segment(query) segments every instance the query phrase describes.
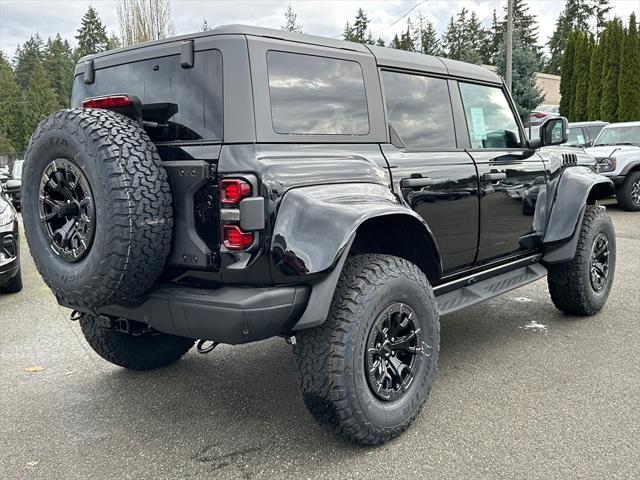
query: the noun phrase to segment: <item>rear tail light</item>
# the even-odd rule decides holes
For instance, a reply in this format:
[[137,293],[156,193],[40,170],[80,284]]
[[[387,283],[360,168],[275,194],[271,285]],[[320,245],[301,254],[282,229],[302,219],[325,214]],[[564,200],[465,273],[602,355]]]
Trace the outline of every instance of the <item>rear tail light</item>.
[[245,181],[240,179],[226,179],[221,181],[220,186],[220,193],[221,203],[227,205],[236,205],[244,198],[250,196],[252,192],[251,185]]
[[83,108],[90,108],[107,109],[121,107],[125,107],[133,105],[133,101],[129,96],[125,95],[113,95],[109,96],[105,96],[89,98],[83,100],[82,104]]
[[250,232],[245,232],[235,225],[223,225],[223,241],[226,248],[230,250],[244,250],[252,244],[254,239],[254,234]]
[[530,114],[530,117],[537,118],[543,118],[547,116],[547,114],[539,112],[535,112]]

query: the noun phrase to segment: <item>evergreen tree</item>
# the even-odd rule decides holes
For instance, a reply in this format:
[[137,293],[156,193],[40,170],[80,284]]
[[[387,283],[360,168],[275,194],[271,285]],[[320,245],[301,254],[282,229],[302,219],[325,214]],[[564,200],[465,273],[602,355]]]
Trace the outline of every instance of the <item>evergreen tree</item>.
[[409,21],[408,23],[406,31],[401,34],[397,48],[402,50],[414,52],[415,48],[413,36],[411,28],[411,24]]
[[16,80],[21,89],[25,89],[28,85],[29,81],[33,74],[34,65],[37,63],[42,62],[44,58],[44,44],[37,32],[29,38],[22,46],[18,45],[14,61]]
[[22,151],[26,149],[31,135],[42,118],[58,109],[58,100],[42,62],[38,61],[34,65],[32,78],[31,76],[24,98],[25,104],[22,117],[22,134],[16,147],[17,150]]
[[87,55],[101,52],[106,50],[109,41],[105,27],[100,19],[96,10],[91,5],[81,20],[81,26],[75,38],[78,40],[78,46],[75,53],[77,59]]
[[366,44],[375,44],[369,29],[369,24],[370,22],[365,12],[362,8],[359,8],[352,26],[348,21],[344,29],[343,36],[344,40],[346,40]]
[[456,23],[453,17],[450,17],[447,27],[443,35],[441,42],[444,56],[455,59],[459,56],[459,34]]
[[438,39],[437,33],[432,23],[420,15],[418,21],[419,51],[424,54],[433,55],[441,55],[440,43]]
[[113,32],[108,38],[106,50],[111,50],[116,48],[120,48],[122,45],[120,40]]
[[385,41],[381,38],[379,37],[376,42],[376,45],[379,46],[384,47],[386,46]]
[[629,20],[629,26],[625,36],[624,44],[620,66],[620,73],[618,81],[618,91],[619,99],[618,116],[617,120],[623,122],[638,120],[640,119],[640,49],[638,39],[638,32],[635,14],[632,13]]
[[393,39],[392,40],[389,45],[390,48],[399,49],[400,49],[400,40],[397,34],[395,34]]
[[576,32],[572,32],[568,37],[562,60],[560,87],[560,94],[561,96],[559,108],[560,114],[568,118],[571,116],[572,106],[574,80],[573,75],[574,62],[576,46]]
[[600,119],[600,107],[602,99],[602,89],[603,67],[604,57],[606,49],[606,34],[603,33],[600,37],[599,41],[593,49],[590,62],[589,79],[589,86],[587,106],[588,116],[589,120],[596,120]]
[[607,39],[607,46],[603,68],[603,79],[602,96],[600,112],[600,116],[603,121],[616,122],[618,118],[619,95],[618,86],[624,34],[624,28],[618,18],[616,18],[609,22],[605,28]]
[[15,152],[20,144],[22,136],[21,133],[22,113],[23,109],[22,94],[16,80],[13,69],[0,51],[0,153],[11,153]]
[[[516,35],[513,40],[513,51],[512,60],[513,64],[512,75],[512,95],[516,104],[518,112],[522,120],[526,121],[531,111],[543,102],[544,97],[536,82],[535,75],[538,65],[538,59],[535,51],[525,44],[525,40]],[[498,74],[504,77],[506,73],[506,46],[503,47],[498,57],[496,67]]]
[[[207,20],[205,19],[204,19],[200,29],[200,33],[201,32],[211,31],[213,28],[209,25]],[[287,16],[287,12],[285,12],[285,19]],[[285,30],[284,26],[280,28],[284,30]]]
[[71,89],[75,64],[72,50],[67,40],[63,40],[58,33],[53,39],[49,38],[44,51],[44,66],[53,88],[59,101],[59,108],[65,108],[70,105]]
[[493,11],[491,27],[487,30],[485,30],[484,39],[480,51],[480,55],[482,63],[491,65],[495,65],[498,56],[501,48],[500,37],[501,39],[501,25],[498,20],[495,8]]
[[[482,27],[481,23],[476,13],[473,11],[466,25],[465,33],[463,39],[464,43],[461,51],[460,60],[471,63],[482,63],[481,51],[485,41],[485,31]],[[461,28],[459,27],[459,32]]]
[[592,8],[592,12],[595,17],[596,21],[596,39],[600,39],[600,35],[604,28],[607,21],[607,17],[609,13],[612,8],[610,4],[609,0],[593,0]]
[[584,121],[589,120],[588,115],[588,99],[590,66],[590,62],[593,40],[590,34],[579,32],[576,48],[573,71],[573,95],[571,108],[572,108],[570,120],[575,121]]
[[[285,18],[285,25],[281,26],[282,30],[300,33],[302,33],[302,28],[297,22],[297,15],[292,8],[290,4],[289,4],[284,14]],[[209,31],[212,28],[208,28]]]
[[[539,64],[542,58],[542,52],[541,48],[538,44],[538,34],[539,28],[536,16],[530,13],[526,0],[514,0],[513,7],[513,38],[520,37],[523,47],[532,49],[536,54]],[[501,23],[494,40],[495,44],[501,49],[506,37],[507,6],[505,1],[504,15]]]
[[559,75],[561,71],[564,52],[567,46],[568,38],[574,30],[589,31],[589,20],[594,11],[594,6],[588,0],[566,0],[565,5],[556,22],[554,33],[547,44],[550,56],[545,68],[545,72],[552,74]]

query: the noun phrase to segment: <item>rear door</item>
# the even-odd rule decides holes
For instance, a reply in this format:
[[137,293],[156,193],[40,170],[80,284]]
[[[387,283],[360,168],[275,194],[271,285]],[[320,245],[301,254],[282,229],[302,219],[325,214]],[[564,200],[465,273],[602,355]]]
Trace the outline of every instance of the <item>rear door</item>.
[[385,98],[386,112],[391,133],[392,145],[383,145],[382,149],[390,167],[395,191],[400,193],[413,210],[423,217],[432,230],[440,251],[445,275],[472,265],[475,260],[478,238],[479,209],[477,172],[471,157],[464,151],[464,145],[458,145],[454,123],[454,112],[462,116],[461,106],[452,106],[449,92],[450,86],[456,84],[444,78],[400,71],[382,70],[381,77]]
[[514,108],[501,87],[460,81],[458,87],[464,109],[470,147],[468,151],[476,164],[480,186],[480,238],[477,262],[483,263],[527,252],[531,247],[528,237],[533,233],[533,218],[538,192],[546,182],[545,167],[540,155],[527,148]]

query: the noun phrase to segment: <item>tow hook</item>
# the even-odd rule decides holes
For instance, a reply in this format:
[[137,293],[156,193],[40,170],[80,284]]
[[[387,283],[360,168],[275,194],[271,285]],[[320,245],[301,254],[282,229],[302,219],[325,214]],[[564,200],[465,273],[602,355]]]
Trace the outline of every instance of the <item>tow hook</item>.
[[[219,342],[218,342],[207,340],[199,339],[196,345],[197,352],[201,354],[205,354],[209,353],[215,349],[219,344]],[[209,346],[206,344],[210,342]]]

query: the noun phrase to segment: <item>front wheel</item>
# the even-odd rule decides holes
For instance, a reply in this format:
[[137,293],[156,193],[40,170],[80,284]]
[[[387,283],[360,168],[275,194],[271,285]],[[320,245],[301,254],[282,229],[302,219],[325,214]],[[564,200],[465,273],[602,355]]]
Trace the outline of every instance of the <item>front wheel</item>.
[[549,266],[548,285],[552,300],[557,308],[568,314],[577,315],[593,315],[601,310],[609,296],[615,272],[616,252],[616,242],[614,229],[610,218],[605,208],[597,206],[587,205],[580,230],[578,243],[575,256],[571,261]]
[[384,443],[406,430],[419,413],[427,399],[435,375],[439,348],[439,320],[433,292],[423,272],[406,260],[386,255],[367,255],[350,257],[346,263],[334,295],[328,318],[323,325],[298,333],[295,351],[301,389],[306,406],[319,423],[356,442],[370,445]]
[[616,198],[619,205],[622,209],[629,211],[640,211],[640,171],[633,171],[628,174],[621,186],[616,189]]

